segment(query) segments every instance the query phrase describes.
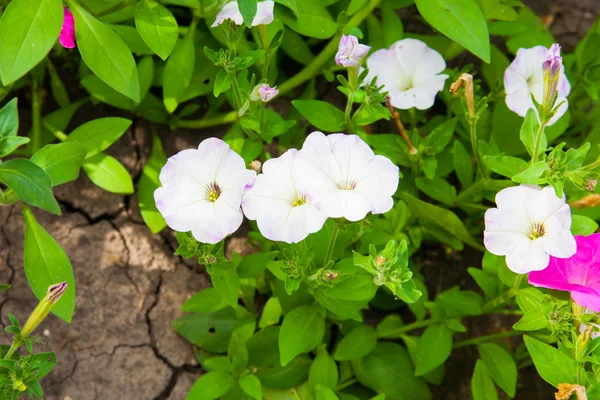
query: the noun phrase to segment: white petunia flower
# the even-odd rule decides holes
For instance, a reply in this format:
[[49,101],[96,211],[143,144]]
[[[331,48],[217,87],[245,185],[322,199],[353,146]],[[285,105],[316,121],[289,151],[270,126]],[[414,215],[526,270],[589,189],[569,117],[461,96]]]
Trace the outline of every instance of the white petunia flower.
[[333,134],[326,136],[320,132],[313,132],[307,138],[302,148],[297,154],[294,166],[294,172],[317,206],[326,216],[334,218],[345,218],[350,221],[358,221],[364,218],[368,213],[379,214],[389,211],[393,205],[392,195],[396,192],[399,180],[399,169],[386,157],[374,154],[371,148],[357,135]]
[[[237,25],[242,25],[244,21],[237,1],[233,1],[226,4],[219,12],[216,17],[215,21],[210,27],[215,27],[221,25],[226,20],[232,20]],[[252,26],[263,25],[270,24],[274,19],[274,1],[268,0],[257,3],[257,12],[252,22]]]
[[184,150],[170,158],[162,169],[159,178],[162,186],[156,190],[154,194],[156,205],[170,227],[176,231],[183,232],[191,231],[193,236],[200,242],[213,244],[219,242],[238,229],[242,222],[243,216],[240,206],[243,191],[247,183],[255,176],[255,172],[247,169],[243,159],[230,148],[228,144],[217,138],[210,138],[201,142],[197,150],[193,149]]
[[327,217],[318,210],[312,200],[312,196],[297,184],[294,167],[294,161],[298,152],[296,149],[290,149],[279,157],[266,161],[263,166],[263,173],[257,176],[253,183],[248,185],[243,195],[242,204],[243,211],[247,218],[257,221],[259,230],[267,239],[289,243],[296,243],[304,239],[311,233],[319,231],[322,227]]
[[[529,49],[522,48],[518,50],[516,57],[506,70],[504,76],[504,82],[506,94],[505,102],[507,106],[510,110],[523,117],[526,115],[528,109],[532,108],[537,111],[531,97],[532,94],[538,103],[544,103],[544,64],[549,68],[548,62],[556,58],[558,50],[557,46],[552,47],[550,51],[545,46],[536,46]],[[554,64],[560,67],[560,76],[558,80],[556,105],[562,103],[555,115],[550,120],[548,125],[552,125],[565,113],[568,108],[567,96],[569,95],[571,87],[567,78],[562,64],[555,61]]]
[[488,251],[499,256],[506,256],[506,264],[512,271],[522,274],[530,272],[543,270],[548,266],[551,256],[558,258],[567,258],[573,256],[576,251],[576,242],[570,230],[571,224],[571,215],[569,206],[566,202],[565,197],[559,199],[551,186],[541,188],[535,185],[521,185],[503,189],[496,196],[497,208],[488,209],[485,214],[484,244]]
[[405,109],[416,108],[422,110],[430,108],[433,104],[437,93],[443,89],[445,81],[449,76],[441,73],[446,67],[443,57],[436,51],[428,47],[424,42],[414,39],[404,39],[395,43],[388,49],[380,49],[371,54],[367,59],[367,67],[369,71],[366,81],[370,81],[377,75],[377,84],[385,86],[384,90],[388,91],[391,105],[399,109]]

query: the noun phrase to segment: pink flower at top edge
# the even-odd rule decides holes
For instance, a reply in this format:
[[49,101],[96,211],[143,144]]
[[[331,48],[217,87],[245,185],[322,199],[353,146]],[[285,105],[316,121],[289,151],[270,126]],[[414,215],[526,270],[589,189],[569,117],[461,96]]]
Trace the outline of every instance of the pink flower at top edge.
[[534,286],[570,292],[573,299],[576,303],[595,312],[600,312],[600,232],[589,236],[575,236],[577,251],[572,257],[563,259],[552,257],[548,266],[545,270],[529,272],[529,283]]
[[60,33],[59,40],[62,46],[66,48],[75,48],[75,35],[74,18],[72,13],[66,8],[64,8],[64,20],[62,28]]

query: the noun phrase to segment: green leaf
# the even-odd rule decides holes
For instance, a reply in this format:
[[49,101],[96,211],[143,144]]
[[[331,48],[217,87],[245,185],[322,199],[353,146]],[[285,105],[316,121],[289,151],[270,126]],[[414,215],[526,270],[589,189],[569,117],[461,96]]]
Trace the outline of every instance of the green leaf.
[[90,158],[85,160],[82,166],[85,172],[93,183],[103,189],[112,193],[127,194],[131,194],[134,192],[133,183],[128,171],[119,161],[114,158],[103,153],[100,153]]
[[55,367],[56,363],[56,354],[53,352],[46,352],[42,353],[37,353],[32,355],[32,359],[36,362],[40,363],[38,371],[37,378],[40,379],[48,374]]
[[213,88],[213,94],[216,98],[222,93],[226,92],[230,88],[233,81],[233,75],[224,70],[220,70],[217,74],[215,80]]
[[53,195],[51,180],[47,173],[41,168],[29,160],[21,159],[14,159],[0,164],[0,181],[14,191],[20,199],[26,203],[55,214],[60,215],[60,208]]
[[490,40],[486,21],[480,8],[475,0],[416,0],[415,2],[420,13],[426,21],[443,34],[453,40],[457,42],[478,57],[487,63],[490,63]]
[[473,239],[461,220],[453,212],[422,201],[404,192],[400,192],[400,196],[407,204],[414,214],[433,224],[437,225],[460,240],[474,248],[479,250],[483,250],[483,247]]
[[491,376],[485,365],[481,360],[477,360],[471,381],[471,388],[473,400],[498,400],[498,396]]
[[233,330],[236,326],[237,320],[235,310],[229,307],[225,307],[215,312],[206,314],[200,314],[196,313],[186,315],[172,322],[172,326],[174,330],[188,341],[201,347],[207,351],[218,353],[223,353],[227,352]]
[[138,194],[138,202],[142,218],[153,234],[160,232],[166,226],[166,222],[156,206],[154,198],[154,192],[160,185],[159,177],[160,171],[167,161],[162,145],[161,141],[157,134],[153,131],[152,138],[152,152],[144,168],[139,181]]
[[67,137],[66,142],[77,142],[82,144],[87,148],[86,160],[94,156],[105,150],[122,136],[133,122],[128,119],[116,117],[105,117],[96,119],[85,123],[77,127]]
[[381,7],[381,12],[383,35],[384,47],[389,47],[396,42],[404,38],[403,23],[395,9],[393,4],[389,1],[383,0]]
[[223,297],[221,297],[213,286],[208,288],[204,289],[195,294],[182,305],[182,311],[187,312],[191,312],[203,314],[217,311],[227,306],[227,303]]
[[490,63],[490,39],[487,27],[487,24],[479,6],[475,0],[416,0],[417,7],[422,16],[428,22],[436,29],[468,50],[487,63]]
[[187,88],[190,84],[194,72],[195,60],[194,32],[190,31],[184,38],[178,40],[173,51],[166,64],[163,75],[163,102],[167,111],[171,114],[178,106]]
[[107,24],[124,42],[132,53],[135,55],[143,56],[148,55],[154,55],[155,53],[144,41],[140,35],[138,31],[134,26],[114,24]]
[[101,79],[114,89],[136,102],[140,102],[140,89],[138,73],[134,59],[128,47],[119,36],[110,28],[95,18],[75,2],[71,2],[73,15],[75,20],[77,45],[82,58],[87,66]]
[[336,32],[338,28],[337,23],[332,18],[327,9],[321,0],[304,0],[296,2],[298,9],[297,18],[291,10],[283,8],[277,10],[278,16],[286,25],[299,34],[319,39],[327,39],[332,37]]
[[233,267],[229,269],[216,269],[211,276],[211,280],[215,289],[231,307],[235,308],[237,306],[240,287],[240,282],[236,271]]
[[194,384],[188,393],[186,399],[189,400],[216,400],[220,398],[230,390],[235,385],[235,380],[230,372],[220,371],[213,371],[207,373],[199,378]]
[[18,130],[19,126],[18,109],[18,99],[15,97],[3,106],[0,110],[0,138],[13,137],[17,135]]
[[405,348],[396,343],[388,342],[379,342],[376,348],[366,356],[360,359],[352,361],[352,367],[358,381],[363,385],[374,390],[378,393],[383,393],[390,399],[396,399],[427,400],[431,398],[431,394],[425,381],[421,378],[415,376],[413,366],[408,353]]
[[310,63],[315,57],[312,52],[310,48],[303,39],[302,37],[295,32],[291,30],[286,30],[281,43],[281,49],[290,57],[294,60],[300,63],[305,65]]
[[416,178],[415,181],[416,186],[424,193],[430,197],[441,202],[449,206],[453,205],[456,199],[456,188],[452,184],[448,183],[445,179],[439,178],[430,179]]
[[252,22],[257,12],[257,0],[238,0],[238,4],[240,12],[243,17],[244,24],[249,28],[253,27],[252,26]]
[[341,319],[352,319],[358,321],[362,321],[360,310],[365,307],[368,301],[360,301],[340,299],[329,297],[324,290],[319,289],[314,292],[315,300],[331,312]]
[[[534,150],[537,140],[537,135],[539,128],[539,123],[537,115],[533,108],[529,108],[527,112],[522,126],[520,132],[520,138],[530,156],[534,157],[533,156]],[[546,136],[544,133],[540,143],[539,152],[536,157],[545,152],[547,145],[547,141]]]
[[354,14],[360,10],[368,1],[369,0],[351,0],[349,5],[348,6],[347,13],[349,16]]
[[344,129],[345,121],[344,113],[339,109],[333,105],[327,102],[316,100],[293,100],[292,104],[306,120],[317,128],[329,132],[339,132]]
[[555,387],[562,383],[573,383],[577,381],[577,371],[576,362],[571,358],[556,348],[535,339],[529,336],[524,336],[524,341],[528,351],[540,376],[551,385]]
[[452,344],[453,331],[444,324],[439,323],[428,326],[419,341],[415,365],[415,375],[420,376],[426,374],[445,362],[450,355]]
[[547,317],[542,310],[538,309],[532,309],[534,310],[527,311],[524,315],[518,322],[513,325],[513,329],[521,331],[534,331],[538,330],[543,329],[549,325],[549,322]]
[[152,50],[164,60],[170,55],[178,39],[178,25],[172,13],[165,7],[153,0],[144,0],[139,3],[134,15],[136,28],[144,41]]
[[255,376],[257,375],[249,374],[240,378],[239,383],[240,386],[245,393],[256,400],[263,400],[262,393],[262,388],[260,380]]
[[372,327],[365,325],[359,325],[359,326],[350,331],[346,336],[344,336],[337,346],[334,355],[335,360],[342,361],[353,360],[367,355],[376,347],[378,335]]
[[0,74],[2,78],[3,85],[6,86],[23,76],[45,58],[56,42],[61,30],[63,22],[63,6],[61,0],[12,0],[6,7],[0,20],[0,35],[2,42],[0,49]]
[[0,158],[5,157],[15,151],[17,148],[30,142],[30,140],[28,137],[16,136],[10,136],[6,137],[0,138]]
[[332,357],[328,354],[326,350],[319,349],[315,358],[310,368],[308,381],[310,387],[314,388],[318,385],[321,385],[335,391],[337,387],[339,376],[337,364]]
[[258,328],[262,328],[278,324],[283,312],[278,298],[274,296],[268,299],[260,317]]
[[486,155],[484,157],[484,161],[487,167],[491,169],[494,172],[506,177],[511,178],[529,168],[530,164],[526,161],[522,159],[516,157],[508,156],[496,156]]
[[272,251],[270,252],[262,252],[251,254],[245,257],[239,264],[237,268],[238,273],[241,278],[256,278],[266,270],[268,261],[274,261],[280,251]]
[[52,187],[75,180],[79,176],[79,172],[87,151],[84,145],[77,142],[65,142],[63,143],[47,145],[43,147],[32,156],[30,160],[44,170],[50,176]]
[[279,339],[280,362],[282,366],[286,365],[298,355],[312,350],[322,341],[325,331],[325,320],[323,314],[316,308],[309,306],[302,306],[294,309],[287,314],[284,319],[281,328]]
[[586,216],[580,215],[576,215],[572,215],[572,220],[571,231],[573,235],[582,235],[586,236],[590,235],[594,233],[598,230],[598,224],[592,219]]
[[294,14],[296,18],[298,17],[299,13],[298,6],[296,0],[275,0],[275,4],[276,3],[280,4],[290,9]]
[[41,300],[46,294],[49,286],[66,281],[68,286],[65,292],[51,310],[54,314],[68,323],[72,320],[75,304],[75,280],[72,266],[66,253],[51,235],[38,223],[29,207],[23,205],[23,215],[25,223],[24,256],[24,262],[25,272],[30,286],[36,297]]
[[485,343],[478,345],[480,356],[495,383],[507,394],[512,398],[515,396],[517,379],[517,366],[512,356],[503,348],[493,343]]
[[339,400],[338,396],[335,393],[332,389],[322,385],[316,385],[315,388],[316,396],[316,400]]
[[454,118],[446,121],[436,127],[424,140],[424,144],[427,146],[431,146],[433,153],[437,155],[444,150],[451,140],[455,131],[458,120],[458,118]]
[[453,162],[455,171],[458,178],[460,182],[464,187],[469,186],[473,183],[474,171],[473,161],[471,157],[459,140],[454,142],[453,153]]

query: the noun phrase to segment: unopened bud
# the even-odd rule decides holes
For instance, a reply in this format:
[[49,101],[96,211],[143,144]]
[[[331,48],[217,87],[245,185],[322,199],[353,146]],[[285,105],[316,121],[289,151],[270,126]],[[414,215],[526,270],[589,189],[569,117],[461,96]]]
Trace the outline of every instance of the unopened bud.
[[28,319],[21,332],[21,337],[24,338],[28,337],[41,323],[47,316],[53,307],[60,299],[67,289],[67,282],[63,282],[56,284],[49,287],[46,295],[38,304]]
[[262,164],[259,160],[253,160],[253,161],[249,163],[249,168],[254,171],[258,174],[261,172]]
[[213,264],[217,263],[217,258],[213,255],[209,255],[208,257],[207,255],[206,262],[208,264]]
[[598,182],[598,179],[594,178],[588,178],[584,183],[584,187],[586,191],[593,192],[595,189]]
[[473,88],[473,79],[472,75],[463,72],[455,82],[451,84],[449,89],[452,94],[457,95],[461,87],[464,87],[464,96],[466,100],[469,114],[471,118],[475,117],[474,91]]
[[256,86],[253,90],[250,97],[252,101],[262,100],[263,102],[267,102],[274,98],[274,97],[278,95],[279,91],[276,87],[270,87],[268,83],[264,83]]
[[338,51],[335,56],[335,60],[336,64],[346,67],[356,67],[360,66],[363,57],[367,55],[371,48],[372,47],[362,44],[360,44],[357,37],[352,35],[343,35],[340,40],[338,47]]
[[335,271],[326,271],[324,275],[325,279],[330,282],[334,280],[339,276],[339,272]]
[[384,265],[387,260],[386,259],[386,258],[381,255],[378,255],[375,260],[375,264],[380,267]]
[[548,115],[553,109],[555,104],[562,65],[562,58],[560,55],[560,46],[556,43],[551,46],[548,52],[545,61],[543,62],[544,80],[544,86],[543,109],[545,114]]

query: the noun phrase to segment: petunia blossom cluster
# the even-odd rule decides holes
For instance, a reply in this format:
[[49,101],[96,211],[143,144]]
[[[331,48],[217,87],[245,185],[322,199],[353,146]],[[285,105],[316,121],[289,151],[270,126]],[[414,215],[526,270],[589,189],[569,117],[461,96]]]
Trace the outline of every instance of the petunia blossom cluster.
[[301,150],[290,149],[277,158],[267,160],[262,167],[262,173],[257,176],[255,171],[247,169],[242,158],[220,139],[210,138],[200,143],[198,150],[185,150],[170,158],[161,171],[159,178],[162,185],[154,194],[157,207],[171,228],[181,232],[190,232],[199,242],[214,244],[219,242],[239,228],[245,215],[249,220],[255,220],[262,235],[271,240],[295,243],[320,230],[328,218],[344,218],[350,221],[360,221],[369,213],[380,214],[389,211],[393,205],[392,197],[399,184],[399,169],[386,157],[374,154],[371,148],[357,135],[333,134],[326,136],[320,132],[313,132],[308,136]]

